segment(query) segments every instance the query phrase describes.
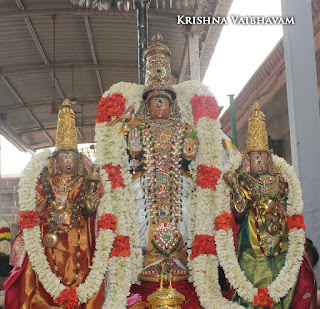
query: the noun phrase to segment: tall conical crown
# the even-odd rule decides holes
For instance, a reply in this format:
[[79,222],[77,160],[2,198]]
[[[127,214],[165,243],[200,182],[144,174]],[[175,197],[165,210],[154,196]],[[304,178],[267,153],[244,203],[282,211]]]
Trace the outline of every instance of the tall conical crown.
[[59,112],[58,117],[58,121],[56,135],[56,150],[60,150],[67,149],[77,150],[77,135],[75,121],[75,114],[71,108],[71,104],[69,100],[65,99],[62,105],[62,109]]
[[170,94],[172,98],[175,98],[175,94],[172,87],[171,73],[170,58],[171,53],[169,49],[166,45],[162,43],[163,38],[160,33],[155,33],[152,38],[153,44],[148,47],[145,53],[146,61],[145,88],[143,94],[143,98],[146,99],[150,92],[155,91],[166,93]]
[[268,142],[268,135],[266,127],[266,119],[264,113],[260,111],[260,107],[258,103],[254,103],[253,112],[249,118],[248,123],[248,130],[246,144],[246,152],[248,153],[252,151],[269,151]]

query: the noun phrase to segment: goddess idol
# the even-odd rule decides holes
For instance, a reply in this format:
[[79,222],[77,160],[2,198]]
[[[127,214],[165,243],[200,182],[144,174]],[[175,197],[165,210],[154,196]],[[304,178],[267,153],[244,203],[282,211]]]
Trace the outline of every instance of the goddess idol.
[[[222,267],[234,291],[228,306],[236,308],[296,308],[303,309],[316,308],[316,289],[315,278],[311,266],[304,252],[305,236],[304,231],[305,225],[303,217],[303,203],[301,195],[301,187],[293,169],[281,158],[273,154],[269,148],[265,116],[256,102],[248,122],[248,131],[246,143],[246,153],[242,154],[241,165],[224,173],[223,178],[230,189],[232,196],[230,205],[231,211],[226,209],[223,203],[227,202],[228,195],[218,197],[221,203],[215,221],[217,254]],[[233,242],[231,212],[235,220],[234,231],[237,235],[236,248],[235,252]],[[217,190],[227,193],[228,189],[222,181]]]
[[[211,215],[214,209],[213,198],[216,182],[219,177],[223,159],[223,141],[229,153],[235,151],[227,137],[222,138],[218,117],[220,109],[210,91],[200,82],[185,82],[179,85],[171,85],[170,49],[163,42],[160,34],[154,34],[153,43],[146,51],[146,80],[144,86],[126,83],[120,83],[113,86],[103,96],[98,106],[96,132],[97,146],[96,159],[102,167],[102,176],[110,181],[105,186],[105,201],[112,204],[118,222],[113,250],[114,254],[109,260],[109,270],[106,282],[106,308],[124,308],[126,304],[130,308],[149,308],[147,299],[159,286],[160,278],[169,277],[173,287],[185,296],[186,301],[180,308],[202,308],[199,302],[193,284],[189,282],[191,269],[187,254],[191,247],[196,232],[207,229],[210,234],[214,233],[210,226],[197,225],[197,217],[201,214],[196,210],[201,208],[202,215]],[[197,250],[198,254],[210,254],[211,246],[210,242],[203,250]],[[201,196],[197,187],[204,191],[205,199],[198,200]],[[126,302],[129,291],[131,295]]]
[[106,268],[101,267],[101,263],[93,262],[94,253],[98,256],[102,254],[101,248],[95,249],[97,231],[95,227],[96,212],[99,204],[99,198],[96,192],[100,180],[99,167],[95,166],[83,155],[77,151],[77,134],[75,124],[75,115],[71,108],[70,102],[66,98],[58,116],[56,147],[54,152],[47,150],[34,156],[23,171],[19,186],[20,214],[20,228],[22,232],[17,237],[13,245],[10,260],[14,268],[5,284],[6,302],[5,307],[9,309],[30,308],[101,308],[104,300],[103,277]]

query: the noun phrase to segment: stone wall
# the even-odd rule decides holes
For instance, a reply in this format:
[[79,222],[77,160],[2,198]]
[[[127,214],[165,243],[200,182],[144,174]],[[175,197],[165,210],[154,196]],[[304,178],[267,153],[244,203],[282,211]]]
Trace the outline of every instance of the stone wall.
[[18,213],[19,209],[18,192],[17,194],[19,179],[20,181],[20,175],[10,175],[6,176],[1,176],[1,209],[2,219],[8,222],[10,226],[13,237],[15,237],[19,230],[19,217]]

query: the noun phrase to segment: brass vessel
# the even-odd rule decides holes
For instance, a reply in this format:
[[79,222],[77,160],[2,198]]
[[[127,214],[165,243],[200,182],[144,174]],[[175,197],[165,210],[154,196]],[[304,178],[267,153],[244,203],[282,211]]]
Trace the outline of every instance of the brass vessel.
[[152,309],[181,309],[180,305],[184,303],[185,299],[185,296],[172,287],[172,276],[173,275],[169,274],[169,287],[164,289],[163,285],[163,281],[168,277],[161,274],[160,281],[160,288],[150,295],[148,296],[147,300]]

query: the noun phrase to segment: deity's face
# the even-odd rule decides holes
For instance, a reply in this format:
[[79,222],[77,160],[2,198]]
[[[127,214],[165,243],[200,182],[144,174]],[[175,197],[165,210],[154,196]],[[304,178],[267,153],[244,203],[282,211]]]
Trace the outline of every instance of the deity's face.
[[268,170],[268,152],[264,151],[253,151],[248,154],[249,156],[250,166],[250,170],[252,174],[266,174]]
[[156,97],[152,97],[149,101],[149,110],[151,118],[156,119],[168,119],[170,114],[170,102],[168,98],[161,96],[154,96]]
[[79,155],[77,152],[70,150],[61,150],[58,155],[57,160],[58,171],[65,174],[76,174],[78,170],[79,162]]

